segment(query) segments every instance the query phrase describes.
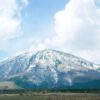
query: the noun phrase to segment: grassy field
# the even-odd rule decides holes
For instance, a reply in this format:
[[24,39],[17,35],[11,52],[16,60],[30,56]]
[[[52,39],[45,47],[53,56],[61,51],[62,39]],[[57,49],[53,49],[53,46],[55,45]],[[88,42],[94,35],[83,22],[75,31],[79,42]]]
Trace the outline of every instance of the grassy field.
[[98,94],[94,94],[84,93],[86,94],[82,93],[68,93],[58,94],[54,93],[56,94],[25,94],[21,95],[23,94],[17,95],[19,94],[13,95],[14,94],[9,95],[5,94],[7,95],[0,95],[0,100],[100,100],[100,95]]

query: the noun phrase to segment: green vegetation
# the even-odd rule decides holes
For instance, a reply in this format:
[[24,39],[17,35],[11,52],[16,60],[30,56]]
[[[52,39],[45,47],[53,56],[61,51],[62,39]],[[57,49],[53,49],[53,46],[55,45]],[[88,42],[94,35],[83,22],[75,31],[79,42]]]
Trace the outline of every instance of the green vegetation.
[[100,100],[100,96],[99,93],[100,95],[100,90],[93,89],[91,90],[88,89],[87,91],[86,89],[82,90],[81,89],[76,90],[72,89],[74,90],[71,89],[67,90],[61,89],[63,90],[53,90],[53,89],[51,90],[47,89],[49,90],[44,89],[40,90],[36,89],[38,90],[32,90],[22,89],[18,89],[14,90],[16,89],[10,89],[12,90],[6,89],[9,87],[5,87],[5,90],[0,90],[0,100]]
[[34,94],[28,95],[30,94],[25,94],[21,95],[23,94],[16,95],[12,95],[8,96],[9,95],[4,95],[0,96],[0,100],[100,100],[100,98],[99,94],[74,94],[70,93],[66,94],[60,94],[54,93],[56,94]]
[[36,89],[32,90],[28,89],[8,89],[8,87],[5,87],[5,89],[1,89],[0,92],[0,94],[23,94],[27,93],[25,94],[32,93],[44,93],[42,94],[51,93],[100,93],[100,89]]

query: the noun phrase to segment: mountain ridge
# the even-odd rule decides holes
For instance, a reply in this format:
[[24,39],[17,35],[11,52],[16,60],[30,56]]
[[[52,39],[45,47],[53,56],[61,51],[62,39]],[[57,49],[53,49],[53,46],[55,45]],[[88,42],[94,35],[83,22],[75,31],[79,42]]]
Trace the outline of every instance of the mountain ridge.
[[[77,83],[78,84],[85,84],[89,82],[92,84],[100,80],[100,66],[91,62],[88,61],[82,58],[74,56],[75,55],[70,54],[55,50],[47,49],[45,50],[39,51],[35,53],[31,52],[29,53],[25,53],[17,56],[12,59],[9,59],[0,63],[0,72],[1,76],[0,77],[0,81],[12,81],[19,85],[24,86],[24,88],[58,88],[62,87],[66,88],[71,87],[75,87]],[[98,85],[96,88],[98,87],[100,88]]]

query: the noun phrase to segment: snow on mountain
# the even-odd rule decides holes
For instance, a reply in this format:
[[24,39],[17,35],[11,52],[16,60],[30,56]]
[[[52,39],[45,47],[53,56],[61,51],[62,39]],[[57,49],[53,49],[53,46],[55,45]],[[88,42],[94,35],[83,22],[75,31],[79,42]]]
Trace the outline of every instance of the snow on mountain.
[[71,54],[65,53],[59,51],[53,50],[41,50],[43,51],[38,51],[38,52],[34,54],[33,52],[29,53],[25,53],[17,56],[11,59],[6,60],[2,62],[0,62],[0,81],[7,80],[15,81],[17,84],[22,85],[26,88],[32,88],[36,87],[41,88],[55,88],[62,87],[66,88],[74,86],[75,85],[76,87],[78,83],[79,84],[83,86],[84,84],[88,84],[89,82],[93,85],[98,81],[100,81],[100,65],[95,64],[84,59],[79,57],[77,57]]
[[31,53],[23,53],[25,54],[18,55],[10,59],[10,58],[7,59],[2,61],[1,63],[0,61],[0,80],[7,78],[11,75],[13,75],[24,72],[26,68],[27,68],[29,64],[29,60],[31,56]]

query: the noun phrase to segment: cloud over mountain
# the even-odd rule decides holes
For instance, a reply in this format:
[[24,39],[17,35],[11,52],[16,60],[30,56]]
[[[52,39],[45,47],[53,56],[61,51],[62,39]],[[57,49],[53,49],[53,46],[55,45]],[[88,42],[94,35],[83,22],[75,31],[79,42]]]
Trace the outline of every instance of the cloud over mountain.
[[54,15],[55,21],[55,33],[56,31],[55,37],[54,35],[52,39],[53,43],[52,44],[57,47],[64,50],[64,51],[68,51],[72,53],[74,52],[74,53],[91,60],[100,61],[100,27],[100,9],[97,5],[97,1],[95,0],[70,0],[67,4],[64,9],[59,11]]

